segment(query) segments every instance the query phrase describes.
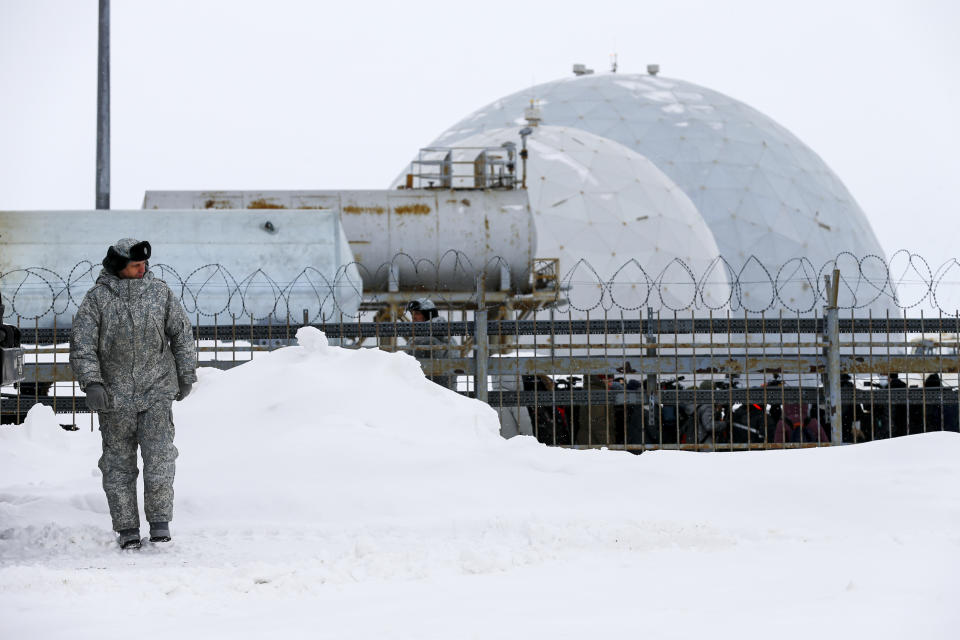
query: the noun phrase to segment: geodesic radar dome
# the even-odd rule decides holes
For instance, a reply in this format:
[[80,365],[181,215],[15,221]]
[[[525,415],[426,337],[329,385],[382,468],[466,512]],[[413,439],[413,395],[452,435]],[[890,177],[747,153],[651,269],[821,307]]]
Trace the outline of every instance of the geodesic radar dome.
[[[648,158],[686,193],[712,231],[720,253],[734,269],[758,270],[752,256],[765,266],[772,279],[792,259],[805,258],[818,269],[844,251],[861,257],[885,255],[866,217],[843,184],[817,154],[779,124],[749,106],[717,92],[684,81],[639,74],[603,74],[560,79],[509,95],[476,111],[442,133],[431,145],[452,147],[468,137],[497,128],[525,126],[524,110],[535,101],[544,125],[571,127],[615,141]],[[761,285],[759,291],[745,285],[741,295],[769,298],[769,285]],[[743,282],[763,281],[764,273],[748,273]],[[884,273],[864,274],[882,280]]]
[[[537,258],[558,258],[561,281],[572,286],[566,295],[575,309],[637,309],[649,305],[679,309],[695,306],[721,307],[730,296],[725,272],[719,268],[709,282],[698,288],[697,276],[705,273],[719,254],[712,234],[688,197],[661,171],[646,158],[616,142],[568,127],[540,126],[528,138],[528,195],[537,230]],[[498,147],[507,142],[519,144],[518,126],[487,131],[456,142],[459,148]]]

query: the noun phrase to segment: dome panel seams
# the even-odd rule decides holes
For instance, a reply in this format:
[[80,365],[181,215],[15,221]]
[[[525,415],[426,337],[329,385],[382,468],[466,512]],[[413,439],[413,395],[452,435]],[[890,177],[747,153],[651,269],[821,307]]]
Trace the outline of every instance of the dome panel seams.
[[[485,116],[465,119],[450,129],[457,134],[440,136],[446,143],[514,121],[521,116],[531,97],[541,102],[545,124],[578,128],[609,138],[648,158],[688,195],[714,233],[721,254],[729,258],[745,253],[745,239],[725,228],[730,218],[728,197],[714,198],[711,194],[748,187],[756,197],[746,199],[737,210],[738,219],[767,222],[777,214],[770,207],[802,211],[831,227],[829,232],[807,216],[802,221],[810,249],[806,256],[817,265],[833,258],[822,247],[835,246],[839,237],[845,249],[857,255],[884,254],[877,241],[865,217],[845,187],[820,158],[789,131],[752,107],[712,90],[681,80],[637,74],[597,74],[545,83],[504,98],[480,110]],[[786,247],[757,247],[757,257],[770,268],[778,268]],[[711,172],[710,162],[722,168]],[[752,166],[754,171],[741,170],[741,166]]]

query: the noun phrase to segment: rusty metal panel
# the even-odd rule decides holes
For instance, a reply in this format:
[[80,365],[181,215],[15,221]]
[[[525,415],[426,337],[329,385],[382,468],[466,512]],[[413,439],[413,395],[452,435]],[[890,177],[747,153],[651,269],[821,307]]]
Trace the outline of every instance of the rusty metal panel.
[[340,195],[337,193],[304,193],[302,194],[293,194],[289,200],[289,208],[299,210],[311,209],[322,210],[338,210],[340,205]]
[[[399,195],[387,194],[387,219],[389,227],[388,245],[398,279],[397,286],[406,290],[410,288],[434,291],[441,288],[438,278],[439,272],[441,215],[438,211],[435,192],[412,194],[399,191]],[[457,288],[447,277],[443,277],[443,288]],[[474,248],[460,242],[457,246],[468,253],[472,253]]]
[[[393,257],[389,218],[389,206],[385,194],[381,192],[350,191],[337,194],[343,227],[347,238],[359,267],[365,290],[387,290],[389,281],[389,265]],[[303,198],[306,194],[294,194],[294,197]]]

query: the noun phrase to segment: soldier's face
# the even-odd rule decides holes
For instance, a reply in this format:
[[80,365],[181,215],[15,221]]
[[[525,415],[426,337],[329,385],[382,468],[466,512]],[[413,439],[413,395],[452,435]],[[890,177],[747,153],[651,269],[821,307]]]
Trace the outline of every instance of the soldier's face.
[[122,279],[140,279],[144,276],[146,268],[146,261],[131,261],[125,268],[118,273],[118,277]]
[[424,313],[415,310],[411,312],[412,320],[415,322],[422,322],[426,321],[426,317]]

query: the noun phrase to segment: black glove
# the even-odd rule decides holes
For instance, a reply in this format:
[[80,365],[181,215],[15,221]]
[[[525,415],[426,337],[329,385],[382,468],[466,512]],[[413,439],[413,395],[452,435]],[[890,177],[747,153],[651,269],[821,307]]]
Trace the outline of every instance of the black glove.
[[192,389],[192,383],[180,382],[179,385],[179,392],[176,397],[176,401],[181,401],[185,399],[190,393]]
[[108,407],[108,395],[103,385],[99,383],[92,383],[86,386],[86,400],[88,408],[92,411],[105,411]]

